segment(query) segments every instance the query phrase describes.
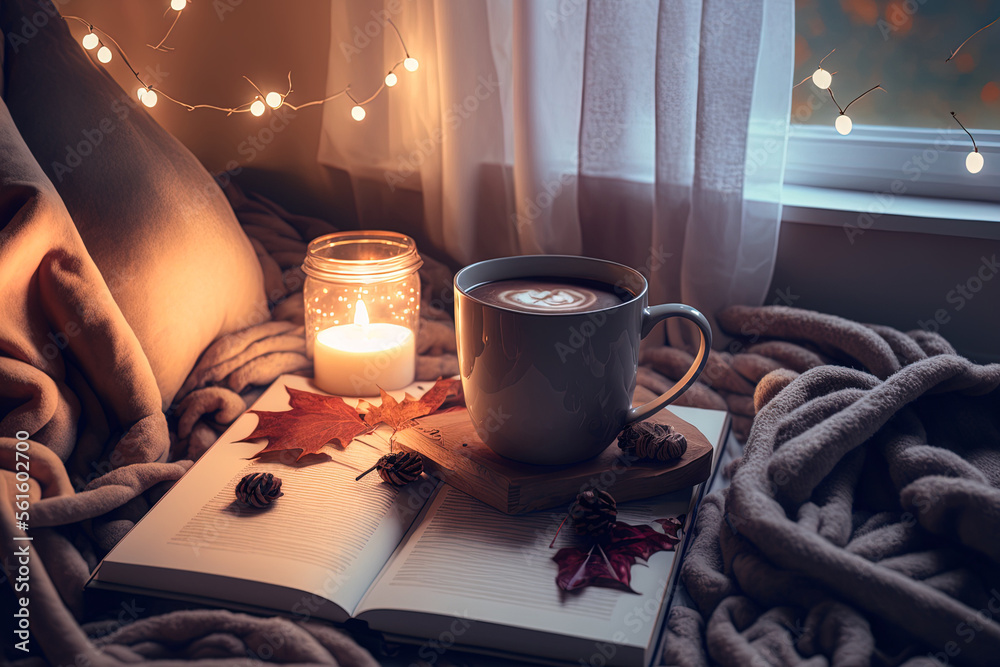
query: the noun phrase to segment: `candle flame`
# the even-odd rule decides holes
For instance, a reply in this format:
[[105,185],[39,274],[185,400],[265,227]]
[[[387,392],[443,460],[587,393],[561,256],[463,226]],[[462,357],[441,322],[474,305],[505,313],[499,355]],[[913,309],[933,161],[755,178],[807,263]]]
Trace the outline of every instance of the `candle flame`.
[[354,320],[354,324],[364,326],[368,326],[370,322],[368,311],[363,300],[358,299],[356,306]]

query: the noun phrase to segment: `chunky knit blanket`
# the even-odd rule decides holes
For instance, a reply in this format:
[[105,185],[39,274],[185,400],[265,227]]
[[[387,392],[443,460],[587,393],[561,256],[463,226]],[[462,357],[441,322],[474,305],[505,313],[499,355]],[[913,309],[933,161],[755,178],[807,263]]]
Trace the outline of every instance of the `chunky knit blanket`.
[[1000,665],[1000,365],[979,366],[959,356],[939,335],[922,332],[903,333],[884,327],[866,326],[835,317],[783,307],[731,307],[718,318],[723,328],[736,334],[755,321],[760,336],[823,351],[843,362],[802,371],[776,370],[760,379],[754,398],[756,414],[743,454],[731,467],[731,486],[708,497],[700,507],[693,540],[682,567],[682,579],[697,608],[675,608],[668,618],[665,665],[889,665]]

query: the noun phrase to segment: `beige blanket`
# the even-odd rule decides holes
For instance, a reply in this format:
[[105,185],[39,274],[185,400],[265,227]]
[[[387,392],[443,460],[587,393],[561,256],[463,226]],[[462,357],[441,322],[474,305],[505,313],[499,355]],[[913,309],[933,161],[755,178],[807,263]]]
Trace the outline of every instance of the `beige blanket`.
[[[5,109],[0,104],[0,191],[3,197],[0,236],[0,466],[0,552],[7,580],[2,592],[9,603],[24,596],[29,602],[31,640],[17,647],[5,638],[6,655],[57,664],[124,664],[154,658],[167,664],[176,659],[202,660],[207,664],[244,664],[246,656],[268,652],[279,662],[356,665],[375,664],[367,652],[329,626],[255,617],[223,611],[183,611],[163,616],[137,614],[126,621],[89,618],[83,606],[83,585],[97,561],[147,509],[159,484],[178,479],[190,465],[183,447],[171,449],[171,435],[154,374],[136,336],[118,308],[57,193],[35,163]],[[14,494],[29,496],[15,521]],[[265,364],[283,371],[290,366],[269,360]],[[244,372],[242,383],[255,380]],[[109,622],[120,624],[109,634]]]
[[[98,664],[145,659],[235,659],[264,652],[286,663],[372,664],[370,656],[345,636],[322,624],[253,617],[224,611],[175,612],[167,615],[137,614],[119,629],[120,620],[89,618],[83,604],[83,585],[98,560],[144,513],[158,484],[176,480],[267,385],[284,372],[311,372],[304,350],[300,267],[307,238],[334,230],[321,221],[292,215],[262,198],[246,196],[232,184],[225,190],[260,259],[275,318],[217,340],[204,352],[164,416],[151,369],[132,331],[115,304],[57,195],[39,171],[26,168],[7,177],[30,185],[4,203],[12,218],[0,233],[0,284],[5,302],[23,304],[0,322],[0,337],[6,349],[22,353],[0,357],[3,379],[0,395],[13,408],[0,413],[0,464],[5,478],[0,549],[7,564],[21,544],[31,545],[31,652],[57,664],[72,664],[82,655]],[[421,380],[453,373],[454,332],[448,320],[426,320],[419,335]],[[11,506],[18,431],[28,433],[31,474],[28,543],[13,541],[26,533],[15,525]],[[17,164],[32,164],[12,125],[0,117],[0,149]],[[79,335],[72,335],[69,351],[46,359],[46,345],[79,313],[85,313]],[[424,293],[440,294],[451,274],[428,257]],[[425,311],[436,312],[429,295]],[[0,191],[11,192],[6,182],[0,180]]]
[[[3,32],[3,101],[0,105],[0,527],[0,557],[6,577],[0,591],[0,607],[14,610],[23,596],[29,601],[31,637],[26,653],[4,641],[4,656],[69,665],[188,659],[235,664],[265,654],[286,663],[372,664],[367,653],[329,627],[213,611],[157,615],[154,610],[101,617],[84,607],[83,584],[99,560],[255,395],[280,372],[308,372],[301,331],[301,263],[306,241],[333,228],[325,223],[286,214],[272,204],[229,189],[231,203],[191,153],[161,128],[129,91],[122,90],[71,35],[51,0],[0,1],[0,28]],[[19,590],[21,548],[28,545],[30,590]],[[27,507],[16,519],[11,502]]]

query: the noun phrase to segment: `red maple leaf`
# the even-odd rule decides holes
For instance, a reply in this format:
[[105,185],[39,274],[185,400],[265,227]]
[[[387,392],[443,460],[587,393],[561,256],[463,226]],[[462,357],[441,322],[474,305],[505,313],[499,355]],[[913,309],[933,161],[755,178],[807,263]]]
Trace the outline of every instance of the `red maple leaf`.
[[631,569],[638,559],[647,560],[652,555],[661,551],[671,550],[680,542],[684,516],[676,518],[660,519],[654,521],[663,527],[665,532],[660,532],[651,526],[643,525],[635,526],[619,521],[613,525],[608,540],[594,544],[587,550],[577,547],[568,547],[560,549],[553,558],[559,567],[555,582],[563,591],[572,591],[591,586],[611,588],[628,592],[637,593],[630,587]]
[[402,402],[398,401],[385,391],[380,389],[381,397],[381,404],[376,406],[366,401],[361,401],[358,406],[358,411],[364,413],[364,420],[372,429],[383,422],[393,429],[393,436],[397,431],[406,429],[413,425],[413,420],[437,411],[449,399],[460,397],[462,393],[460,379],[438,379],[433,386],[417,400],[406,393]]
[[289,396],[290,410],[277,412],[253,410],[248,411],[258,416],[258,424],[252,433],[244,440],[267,438],[269,443],[254,458],[268,452],[301,449],[300,453],[296,460],[307,454],[320,452],[325,444],[336,442],[344,447],[357,436],[371,429],[356,411],[338,396],[327,396],[286,387]]

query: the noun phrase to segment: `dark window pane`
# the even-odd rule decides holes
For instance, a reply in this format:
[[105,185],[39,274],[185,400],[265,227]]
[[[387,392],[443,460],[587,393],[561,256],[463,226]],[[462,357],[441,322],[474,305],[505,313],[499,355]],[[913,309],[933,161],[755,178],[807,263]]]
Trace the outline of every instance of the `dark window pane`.
[[[875,91],[852,105],[848,113],[855,124],[948,128],[958,127],[950,117],[951,110],[970,128],[1000,129],[1000,21],[972,38],[949,63],[944,61],[971,35],[1000,16],[1000,0],[979,0],[796,0],[796,83],[812,73],[822,58],[836,47],[836,51],[823,64],[824,69],[834,73],[832,88],[841,107],[869,88],[880,83],[887,91]],[[827,93],[808,81],[793,91],[792,122],[832,126],[839,112]]]

